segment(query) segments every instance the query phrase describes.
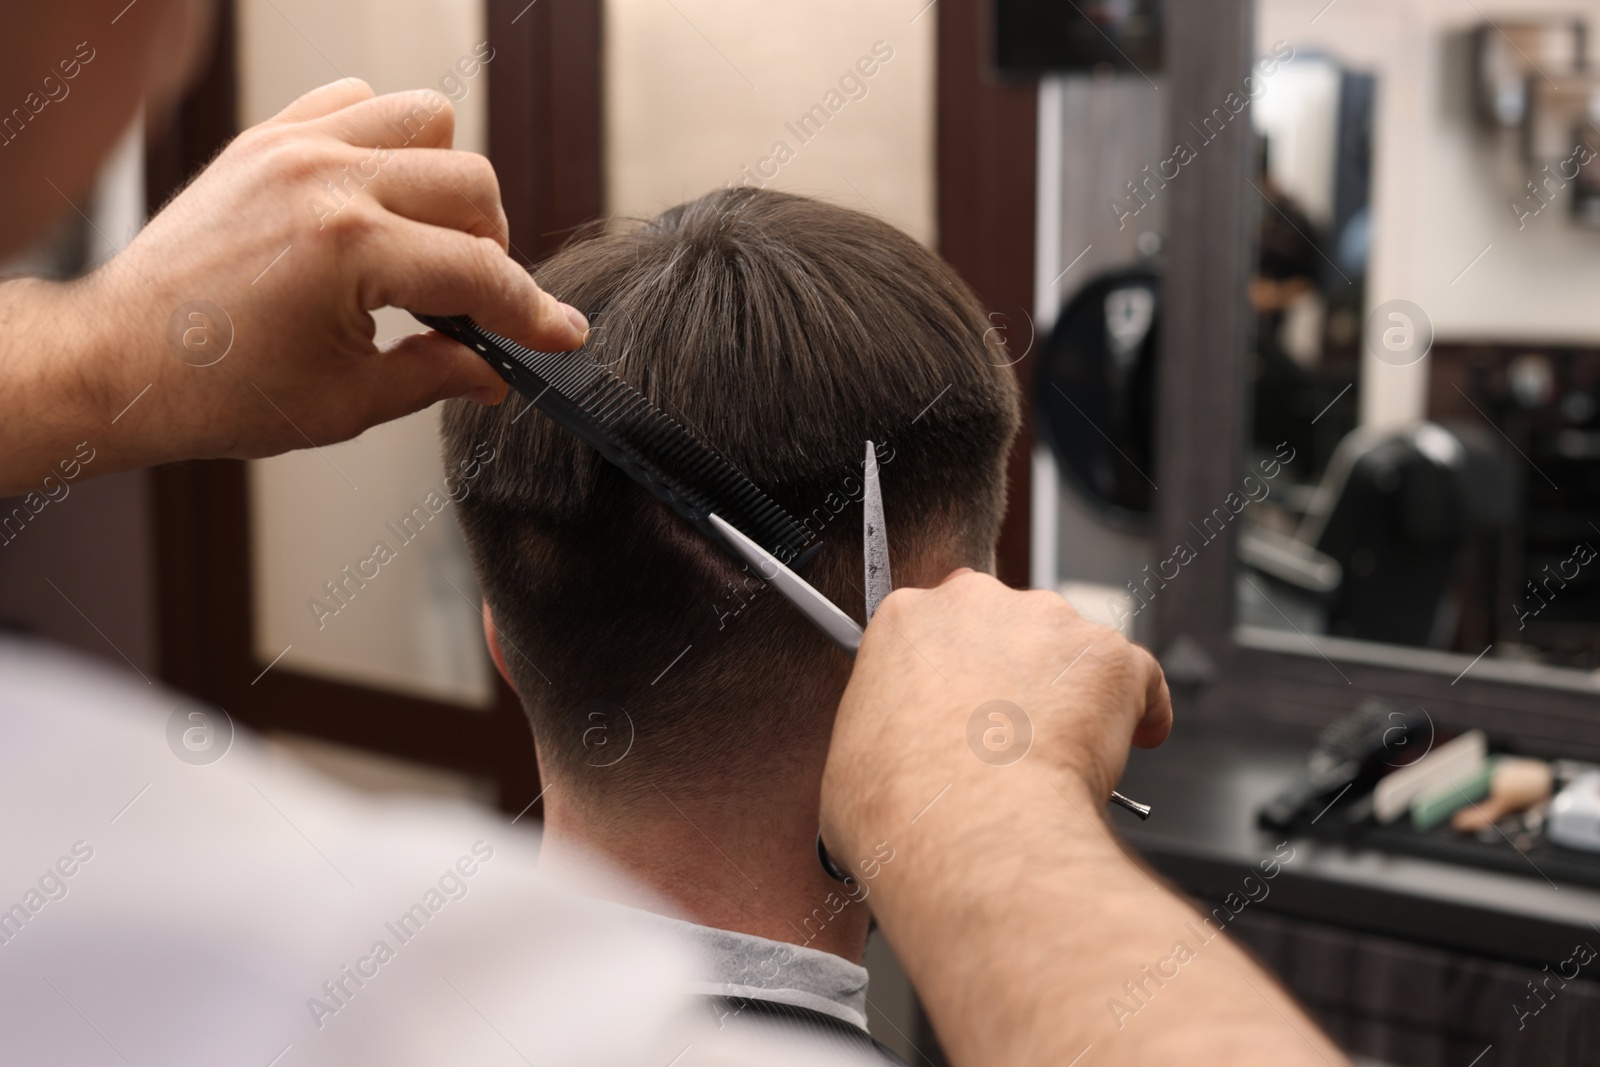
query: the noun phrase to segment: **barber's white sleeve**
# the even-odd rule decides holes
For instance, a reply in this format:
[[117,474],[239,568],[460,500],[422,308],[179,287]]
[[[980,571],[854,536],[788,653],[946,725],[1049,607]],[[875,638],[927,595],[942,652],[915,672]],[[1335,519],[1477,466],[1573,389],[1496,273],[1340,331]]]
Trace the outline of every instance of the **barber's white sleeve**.
[[535,872],[536,836],[462,804],[377,803],[329,782],[240,733],[214,763],[195,762],[216,712],[89,659],[38,642],[3,637],[0,650],[0,1064],[293,1067],[301,1065],[632,1064],[836,1063],[828,1054],[721,1033],[683,991],[697,975],[690,952],[654,925],[630,925],[616,913],[558,890]]

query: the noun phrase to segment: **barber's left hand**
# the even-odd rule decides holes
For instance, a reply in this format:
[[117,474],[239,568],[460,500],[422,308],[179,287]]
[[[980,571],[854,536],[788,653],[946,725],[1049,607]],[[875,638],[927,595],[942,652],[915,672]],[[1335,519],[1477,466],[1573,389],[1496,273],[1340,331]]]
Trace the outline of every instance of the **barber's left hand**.
[[541,350],[565,350],[581,344],[588,327],[581,315],[544,293],[508,254],[507,226],[494,171],[483,156],[451,150],[455,121],[449,100],[431,90],[375,96],[367,85],[350,79],[309,92],[272,119],[242,133],[108,265],[75,283],[14,282],[0,288],[7,380],[20,383],[5,403],[18,417],[0,420],[0,491],[27,489],[85,438],[96,450],[93,474],[178,459],[215,456],[256,457],[350,438],[368,427],[454,396],[498,403],[507,387],[480,357],[434,333],[419,334],[376,346],[371,311],[388,305],[430,314],[470,314],[487,328]]

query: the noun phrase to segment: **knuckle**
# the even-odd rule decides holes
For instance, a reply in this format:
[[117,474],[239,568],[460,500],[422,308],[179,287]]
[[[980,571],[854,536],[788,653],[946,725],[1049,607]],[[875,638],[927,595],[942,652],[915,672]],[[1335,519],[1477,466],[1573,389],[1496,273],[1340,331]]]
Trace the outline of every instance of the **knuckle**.
[[957,596],[965,600],[975,600],[990,596],[1005,588],[992,576],[974,570],[959,575],[944,584]]
[[1125,682],[1132,683],[1142,680],[1147,673],[1153,657],[1142,647],[1124,639],[1118,655],[1119,673]]
[[253,150],[258,156],[257,163],[270,180],[285,186],[310,185],[319,188],[330,172],[336,172],[338,164],[337,155],[315,140],[288,130],[263,131]]
[[440,120],[453,124],[455,119],[455,105],[449,98],[433,89],[421,90],[420,95],[424,105]]
[[479,279],[479,285],[485,296],[502,306],[519,308],[536,320],[544,318],[539,307],[527,308],[523,282],[518,278],[521,273],[507,256],[504,248],[491,236],[471,236],[471,257],[472,269]]
[[439,130],[447,132],[453,131],[456,117],[453,103],[444,95],[433,89],[423,89],[401,94],[401,106],[410,114],[423,114],[429,126],[436,125]]
[[497,205],[499,201],[499,188],[497,174],[487,157],[474,152],[459,152],[463,174],[467,184]]
[[226,156],[257,155],[274,141],[276,132],[281,128],[266,123],[244,129],[230,141],[222,154]]
[[1122,632],[1111,627],[1095,624],[1109,646],[1115,649],[1120,656],[1131,658],[1137,655],[1141,649]]
[[1085,624],[1091,626],[1094,638],[1098,642],[1105,642],[1107,646],[1121,650],[1134,647],[1129,637],[1120,630],[1106,624]]
[[1164,682],[1164,670],[1157,656],[1149,649],[1141,645],[1135,645],[1138,655],[1137,662],[1140,673],[1148,677],[1153,676],[1161,678]]
[[507,279],[503,270],[503,262],[506,257],[497,244],[487,237],[479,236],[470,236],[472,265],[486,286],[498,287],[498,295],[504,295]]
[[339,248],[349,248],[367,243],[382,228],[382,213],[362,202],[357,201],[345,204],[336,213],[323,220],[323,228]]
[[1023,593],[1024,603],[1032,610],[1040,613],[1070,618],[1076,615],[1070,604],[1053,591],[1041,589],[1030,589]]
[[1084,629],[1092,625],[1083,618],[1072,604],[1052,590],[1029,590],[1023,594],[1022,606],[1028,617],[1037,628],[1064,637],[1081,634]]
[[879,605],[876,614],[884,617],[886,621],[897,622],[904,619],[906,613],[910,608],[912,601],[920,591],[911,587],[903,587],[891,591]]

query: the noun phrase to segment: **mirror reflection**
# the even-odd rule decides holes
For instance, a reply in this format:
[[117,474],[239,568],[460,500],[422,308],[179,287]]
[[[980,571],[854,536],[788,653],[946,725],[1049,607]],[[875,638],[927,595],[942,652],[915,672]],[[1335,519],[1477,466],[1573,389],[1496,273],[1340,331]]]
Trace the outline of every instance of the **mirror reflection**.
[[1260,54],[1290,53],[1250,108],[1256,142],[1254,270],[1248,288],[1255,329],[1248,367],[1248,499],[1217,519],[1237,519],[1236,619],[1242,640],[1327,648],[1318,635],[1457,653],[1492,670],[1506,661],[1594,671],[1600,655],[1600,309],[1595,300],[1600,92],[1588,31],[1600,8],[1590,3],[1565,14],[1487,19],[1415,5],[1340,4],[1309,21],[1302,6],[1266,0],[1257,12]]

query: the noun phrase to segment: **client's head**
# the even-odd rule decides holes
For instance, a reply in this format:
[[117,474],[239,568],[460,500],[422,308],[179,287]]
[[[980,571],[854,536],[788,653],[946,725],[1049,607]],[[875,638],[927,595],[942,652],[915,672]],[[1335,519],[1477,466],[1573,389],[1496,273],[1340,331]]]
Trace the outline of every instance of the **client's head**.
[[[841,207],[775,192],[738,188],[716,191],[634,228],[579,239],[538,269],[541,286],[589,315],[594,326],[583,354],[610,366],[806,524],[823,544],[802,575],[859,621],[862,615],[861,473],[865,440],[877,441],[895,584],[934,584],[958,565],[990,570],[1004,504],[1005,459],[1018,422],[1018,391],[1000,342],[970,291],[938,257],[883,221]],[[498,638],[500,658],[530,717],[547,781],[593,813],[628,811],[639,799],[753,796],[817,778],[849,662],[790,606],[620,471],[514,394],[497,409],[453,402],[443,422],[447,469],[478,465],[458,513]]]

